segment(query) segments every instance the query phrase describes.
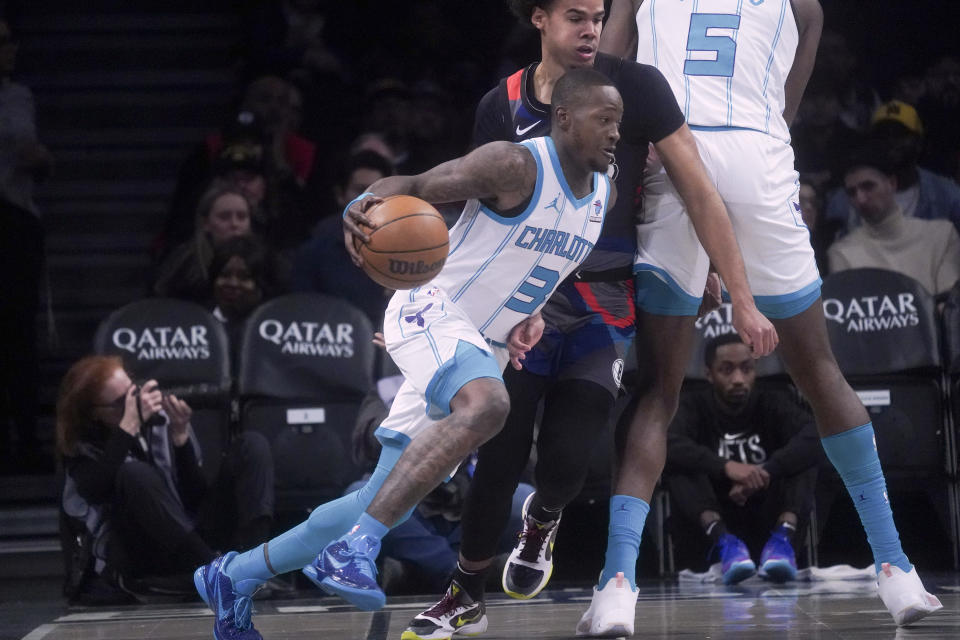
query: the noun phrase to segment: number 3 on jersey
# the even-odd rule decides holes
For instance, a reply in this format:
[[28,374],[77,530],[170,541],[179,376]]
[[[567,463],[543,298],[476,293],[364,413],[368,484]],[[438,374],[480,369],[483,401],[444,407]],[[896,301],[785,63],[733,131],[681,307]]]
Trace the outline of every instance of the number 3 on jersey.
[[[553,291],[556,284],[559,279],[559,275],[557,271],[540,266],[536,266],[530,275],[517,290],[516,294],[507,301],[506,308],[519,313],[532,314],[546,299],[548,294]],[[518,295],[529,297],[529,301],[521,299]],[[540,280],[542,284],[535,282]]]
[[684,74],[692,76],[712,76],[733,77],[736,48],[736,40],[728,35],[708,35],[709,29],[730,29],[735,34],[740,22],[740,16],[733,14],[715,14],[695,13],[691,15],[687,44],[688,55],[692,52],[712,52],[716,56],[714,60],[692,59],[685,60]]

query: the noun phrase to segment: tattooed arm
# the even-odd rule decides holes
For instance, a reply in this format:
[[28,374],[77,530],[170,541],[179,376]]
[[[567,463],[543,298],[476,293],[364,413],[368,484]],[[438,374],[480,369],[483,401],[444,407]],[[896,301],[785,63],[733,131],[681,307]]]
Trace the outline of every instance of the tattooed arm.
[[362,261],[354,245],[354,237],[365,243],[369,239],[362,227],[375,228],[366,215],[367,211],[388,196],[399,194],[411,195],[433,203],[454,202],[472,199],[480,199],[499,210],[507,210],[524,202],[534,191],[537,175],[536,162],[530,151],[521,145],[497,140],[479,147],[465,156],[443,163],[423,173],[412,176],[392,176],[376,181],[368,190],[369,195],[350,204],[344,214],[345,246],[358,266]]

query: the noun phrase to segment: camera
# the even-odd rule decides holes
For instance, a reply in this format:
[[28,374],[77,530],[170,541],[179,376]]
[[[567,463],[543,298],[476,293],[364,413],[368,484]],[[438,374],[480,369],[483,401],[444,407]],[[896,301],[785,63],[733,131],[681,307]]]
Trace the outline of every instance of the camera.
[[[154,414],[145,420],[143,416],[141,403],[139,398],[142,388],[142,384],[135,383],[134,387],[133,396],[137,398],[136,404],[139,418],[143,429],[148,430],[153,427],[158,426],[163,426],[167,424],[168,418],[165,413],[159,412]],[[167,393],[162,393],[163,397],[167,397]]]

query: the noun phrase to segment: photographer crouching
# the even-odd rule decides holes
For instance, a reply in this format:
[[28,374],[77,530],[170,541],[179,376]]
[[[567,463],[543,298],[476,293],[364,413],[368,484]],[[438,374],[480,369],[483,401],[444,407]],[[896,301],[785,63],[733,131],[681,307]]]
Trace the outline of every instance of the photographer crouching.
[[155,584],[188,586],[192,568],[212,560],[217,554],[214,548],[245,548],[269,538],[274,505],[273,462],[267,440],[257,432],[237,434],[224,454],[217,479],[209,487],[203,473],[199,447],[190,424],[192,410],[185,401],[161,391],[155,379],[135,386],[118,356],[88,356],[73,364],[62,381],[58,397],[56,422],[57,446],[65,474],[61,519],[67,558],[67,597],[87,604],[116,601],[116,587],[129,591],[134,584]]

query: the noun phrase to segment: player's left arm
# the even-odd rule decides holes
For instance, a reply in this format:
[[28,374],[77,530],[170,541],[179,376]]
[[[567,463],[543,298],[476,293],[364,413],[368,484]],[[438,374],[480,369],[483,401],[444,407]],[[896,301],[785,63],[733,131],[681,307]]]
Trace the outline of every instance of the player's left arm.
[[604,24],[598,49],[601,52],[627,59],[634,59],[636,55],[637,39],[636,22],[635,17],[642,0],[612,0],[607,18]]
[[778,342],[777,334],[772,324],[756,308],[746,276],[744,264],[726,208],[703,166],[694,138],[686,124],[654,145],[668,175],[684,202],[697,236],[728,289],[734,309],[734,325],[746,344],[751,345],[755,358],[773,352]]
[[823,25],[823,12],[818,0],[790,0],[799,32],[799,40],[792,67],[785,82],[785,104],[783,116],[788,126],[792,124],[797,112],[805,88],[813,70],[815,58]]

